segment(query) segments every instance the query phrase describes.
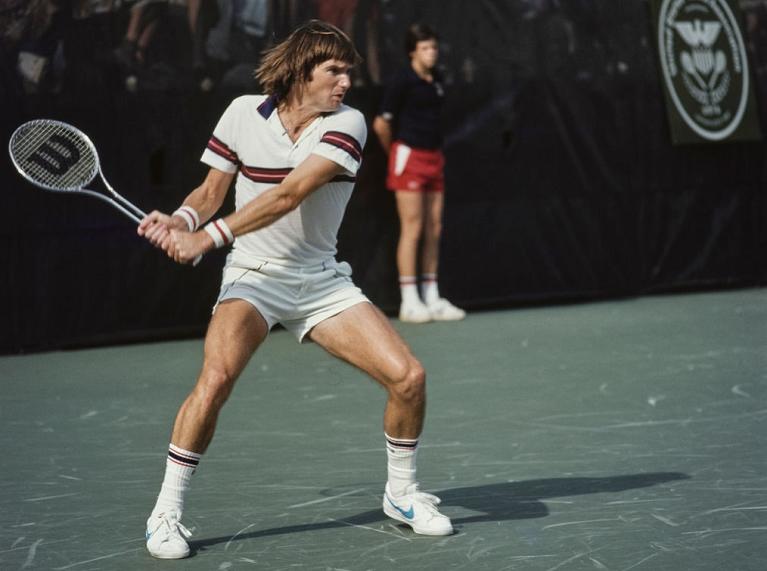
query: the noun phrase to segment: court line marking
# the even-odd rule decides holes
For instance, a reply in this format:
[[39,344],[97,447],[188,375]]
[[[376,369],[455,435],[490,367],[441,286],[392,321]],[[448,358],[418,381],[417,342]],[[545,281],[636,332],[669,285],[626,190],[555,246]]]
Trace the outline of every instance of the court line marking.
[[355,494],[359,492],[365,491],[365,488],[350,491],[334,496],[319,499],[297,504],[292,505],[287,507],[287,509],[291,509],[298,508],[321,503],[334,500],[343,497]]
[[[601,518],[603,519],[586,520],[566,522],[544,526],[542,529],[544,530],[559,527],[573,525],[577,525],[587,523],[592,523],[614,521],[619,521],[619,518]],[[581,555],[586,555],[589,553],[585,553]]]
[[240,530],[233,535],[227,542],[224,548],[224,552],[228,550],[231,543],[240,535],[249,529],[255,526],[257,524],[253,523]]
[[703,530],[697,531],[683,532],[683,535],[690,535],[707,536],[714,533],[728,532],[745,531],[767,531],[767,526],[761,526],[759,527],[748,527],[732,528],[710,529]]
[[658,553],[654,553],[650,555],[633,564],[629,567],[626,568],[622,571],[628,571],[635,568],[639,566],[645,562],[658,556],[660,554]]
[[69,493],[65,494],[48,496],[32,498],[27,498],[22,501],[29,502],[33,502],[44,501],[48,500],[74,496],[79,494],[79,492]]
[[602,546],[602,547],[586,552],[579,553],[563,561],[546,571],[554,571],[572,562],[585,556],[587,556],[591,559],[591,555],[596,553],[606,548],[608,546]]
[[336,523],[340,523],[348,526],[367,530],[388,535],[389,535],[409,542],[413,540],[403,535],[390,532],[365,526],[331,518],[328,518],[328,522],[329,521]]
[[37,548],[43,541],[43,539],[38,539],[29,547],[29,551],[26,559],[24,563],[21,568],[25,569],[31,566],[36,556]]
[[65,566],[54,568],[54,571],[61,571],[75,567],[88,564],[90,563],[107,559],[130,553],[143,549],[143,545],[142,547],[135,548],[130,550],[119,552],[95,558],[74,563]]

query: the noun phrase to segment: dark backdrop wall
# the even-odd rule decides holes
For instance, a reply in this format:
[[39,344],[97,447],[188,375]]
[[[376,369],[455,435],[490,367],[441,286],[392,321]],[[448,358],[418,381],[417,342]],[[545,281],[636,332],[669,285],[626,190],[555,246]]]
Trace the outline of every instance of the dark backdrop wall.
[[[0,134],[5,141],[23,120],[46,116],[74,123],[90,135],[99,150],[106,176],[119,191],[144,209],[173,210],[206,173],[198,158],[220,113],[235,95],[258,90],[249,75],[260,50],[304,18],[319,15],[348,29],[366,59],[347,102],[361,109],[372,122],[387,76],[406,61],[401,44],[405,25],[419,19],[438,28],[449,92],[444,118],[448,182],[441,267],[442,289],[453,301],[470,308],[636,295],[665,291],[764,284],[767,277],[766,145],[762,142],[674,147],[670,142],[653,41],[650,7],[642,0],[373,1],[329,2],[253,2],[244,26],[222,21],[226,1],[206,2],[193,30],[183,4],[173,4],[144,21],[156,24],[150,42],[139,58],[124,49],[132,5],[72,9],[67,2],[41,25],[29,11],[43,2],[22,2],[0,14],[3,36],[0,55]],[[0,291],[5,302],[0,321],[0,351],[4,353],[202,334],[218,287],[224,252],[213,252],[197,268],[178,267],[138,238],[131,223],[101,203],[87,198],[53,195],[33,188],[18,177],[7,158],[0,160],[4,222],[0,230]],[[393,198],[383,187],[385,158],[371,131],[359,180],[340,235],[339,258],[351,261],[358,285],[385,310],[393,311],[399,302],[394,256],[398,227]],[[762,127],[767,113],[767,0],[741,1]],[[36,77],[32,63],[44,61],[43,72]]]

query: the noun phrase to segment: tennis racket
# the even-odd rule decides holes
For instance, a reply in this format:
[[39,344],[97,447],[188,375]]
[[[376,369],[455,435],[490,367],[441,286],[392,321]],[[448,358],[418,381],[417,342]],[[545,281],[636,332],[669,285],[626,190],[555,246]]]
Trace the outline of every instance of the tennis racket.
[[[24,123],[15,130],[9,142],[9,153],[12,161],[21,176],[42,189],[55,192],[82,194],[104,201],[138,224],[145,215],[143,211],[115,191],[103,175],[95,146],[87,135],[75,127],[60,121],[45,119],[39,119]],[[107,193],[86,188],[99,174]],[[193,260],[193,265],[197,265],[202,256]]]
[[[14,166],[23,177],[40,188],[55,192],[82,194],[97,198],[109,204],[138,224],[145,213],[115,191],[103,175],[97,151],[90,138],[78,129],[64,122],[45,119],[40,119],[27,122],[18,127],[12,135],[9,144],[9,153]],[[99,174],[108,194],[86,188]]]

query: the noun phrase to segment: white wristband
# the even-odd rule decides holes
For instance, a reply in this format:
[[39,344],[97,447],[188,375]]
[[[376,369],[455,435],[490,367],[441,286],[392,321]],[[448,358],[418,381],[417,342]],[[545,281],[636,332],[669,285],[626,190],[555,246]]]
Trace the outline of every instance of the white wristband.
[[196,231],[200,223],[200,219],[199,215],[195,209],[190,206],[184,205],[177,209],[172,215],[181,217],[186,222],[190,232]]
[[224,246],[229,245],[234,242],[234,235],[222,217],[218,219],[207,224],[204,229],[211,237],[213,240],[216,248],[220,248]]

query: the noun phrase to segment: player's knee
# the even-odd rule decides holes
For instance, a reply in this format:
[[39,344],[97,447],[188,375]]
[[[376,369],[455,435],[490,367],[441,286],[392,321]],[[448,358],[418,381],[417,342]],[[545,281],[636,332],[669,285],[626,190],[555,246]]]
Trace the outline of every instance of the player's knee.
[[223,369],[212,367],[206,367],[201,375],[196,388],[196,392],[206,408],[216,409],[221,407],[227,400],[231,392],[235,378]]
[[410,402],[421,402],[425,397],[425,390],[426,372],[418,361],[414,360],[403,367],[398,379],[393,385],[393,390],[400,400]]

